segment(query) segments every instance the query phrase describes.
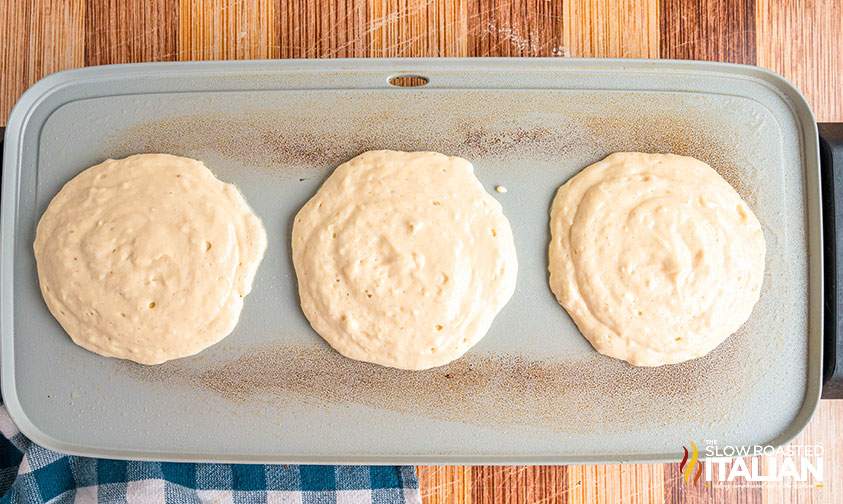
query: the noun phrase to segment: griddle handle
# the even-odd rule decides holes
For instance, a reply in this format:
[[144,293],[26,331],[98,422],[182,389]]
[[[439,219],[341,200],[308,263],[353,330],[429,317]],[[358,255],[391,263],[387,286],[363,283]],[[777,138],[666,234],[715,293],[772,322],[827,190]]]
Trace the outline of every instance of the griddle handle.
[[838,290],[843,283],[843,223],[843,123],[819,123],[818,128],[820,136],[821,180],[823,221],[825,298],[824,303],[824,350],[822,399],[843,399],[843,298]]

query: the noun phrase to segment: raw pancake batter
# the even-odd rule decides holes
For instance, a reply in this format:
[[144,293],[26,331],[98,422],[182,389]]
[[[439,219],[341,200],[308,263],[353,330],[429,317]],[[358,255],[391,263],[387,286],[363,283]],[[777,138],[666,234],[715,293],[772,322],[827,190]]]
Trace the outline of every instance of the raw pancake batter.
[[315,330],[332,346],[346,357],[398,368],[419,370],[446,364],[462,355],[485,335],[497,313],[514,293],[517,264],[511,229],[499,203],[482,187],[467,160],[431,152],[372,151],[361,155],[338,167],[295,218],[292,236],[293,257],[303,312]]
[[266,247],[266,235],[260,221],[234,186],[220,181],[199,161],[165,154],[141,154],[118,160],[109,160],[85,170],[67,183],[52,201],[38,224],[34,248],[41,290],[47,306],[76,344],[99,354],[149,364],[192,355],[221,340],[233,330]]
[[760,293],[765,265],[765,240],[758,220],[736,191],[707,164],[690,157],[665,154],[615,153],[581,171],[559,189],[551,207],[551,242],[549,250],[550,287],[581,331],[598,352],[644,367],[677,363],[705,355],[733,333],[748,319]]

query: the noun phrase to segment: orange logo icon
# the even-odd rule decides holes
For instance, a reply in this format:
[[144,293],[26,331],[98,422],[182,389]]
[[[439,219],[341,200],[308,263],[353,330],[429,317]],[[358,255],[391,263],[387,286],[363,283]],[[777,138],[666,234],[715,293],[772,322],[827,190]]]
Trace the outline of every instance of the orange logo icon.
[[698,460],[698,450],[696,446],[693,442],[689,442],[692,448],[689,461],[689,452],[687,448],[683,446],[684,456],[680,465],[680,471],[684,476],[685,483],[690,483],[690,478],[695,466],[696,468],[696,474],[694,475],[693,482],[694,486],[697,486],[699,480],[702,472],[703,463]]

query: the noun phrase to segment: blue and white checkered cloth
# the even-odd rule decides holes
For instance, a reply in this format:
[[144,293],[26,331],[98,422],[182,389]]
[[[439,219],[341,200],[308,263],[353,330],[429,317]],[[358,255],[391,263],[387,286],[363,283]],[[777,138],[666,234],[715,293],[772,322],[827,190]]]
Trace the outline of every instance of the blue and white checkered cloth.
[[21,433],[9,416],[5,406],[0,406],[0,483],[1,503],[126,503],[130,504],[185,503],[223,503],[370,504],[421,504],[417,479],[413,466],[321,466],[169,463],[109,460],[65,455],[48,450],[32,442]]

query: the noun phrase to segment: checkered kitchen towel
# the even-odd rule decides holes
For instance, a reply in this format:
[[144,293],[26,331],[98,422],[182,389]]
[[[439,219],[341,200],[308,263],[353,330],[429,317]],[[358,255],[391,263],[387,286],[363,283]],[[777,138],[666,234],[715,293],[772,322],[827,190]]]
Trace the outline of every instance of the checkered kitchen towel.
[[417,478],[412,466],[322,466],[170,463],[108,460],[64,455],[46,449],[32,442],[21,433],[9,416],[5,406],[0,406],[0,490],[0,504],[11,503],[69,502],[82,503],[250,503],[353,504],[420,503]]

